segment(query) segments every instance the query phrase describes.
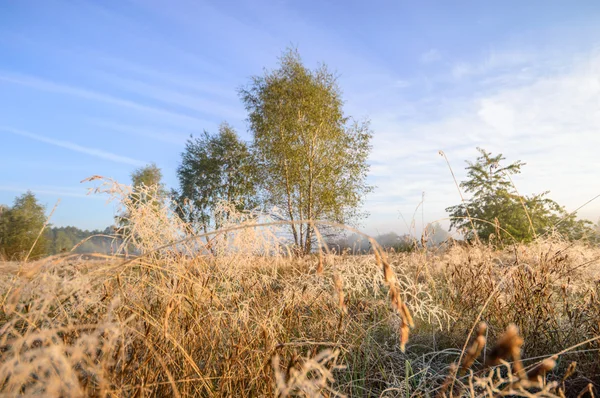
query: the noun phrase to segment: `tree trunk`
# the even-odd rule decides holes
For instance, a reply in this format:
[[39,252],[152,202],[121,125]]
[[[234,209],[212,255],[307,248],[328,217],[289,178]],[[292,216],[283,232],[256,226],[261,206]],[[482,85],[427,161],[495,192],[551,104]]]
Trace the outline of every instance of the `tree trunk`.
[[291,193],[291,189],[289,179],[289,173],[287,165],[284,161],[285,176],[286,190],[288,212],[288,216],[290,217],[292,231],[294,239],[295,244],[297,247],[300,243],[298,238],[298,232],[296,226],[294,222],[293,207]]

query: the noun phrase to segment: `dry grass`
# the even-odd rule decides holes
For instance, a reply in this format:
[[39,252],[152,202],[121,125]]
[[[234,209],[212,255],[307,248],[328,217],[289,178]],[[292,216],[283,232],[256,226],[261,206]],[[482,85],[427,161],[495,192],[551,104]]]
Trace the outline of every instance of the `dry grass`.
[[129,211],[132,230],[128,248],[145,255],[126,259],[118,257],[85,261],[74,255],[57,256],[33,263],[0,265],[3,276],[0,286],[0,395],[88,396],[429,396],[597,396],[600,380],[600,301],[600,250],[553,239],[499,251],[485,246],[453,247],[444,252],[382,253],[360,256],[323,254],[298,259],[287,254],[276,225],[256,229],[247,225],[268,220],[222,208],[230,217],[227,227],[248,226],[217,235],[206,249],[201,238],[169,246],[171,242],[194,234],[167,208],[130,202],[127,188],[110,182],[98,188],[115,196]]

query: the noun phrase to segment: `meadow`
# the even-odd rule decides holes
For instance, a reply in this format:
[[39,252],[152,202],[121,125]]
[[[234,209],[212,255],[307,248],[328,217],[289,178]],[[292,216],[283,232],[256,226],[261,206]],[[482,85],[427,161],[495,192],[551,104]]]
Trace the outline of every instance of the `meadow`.
[[96,191],[112,195],[128,212],[130,239],[126,244],[136,249],[125,258],[123,247],[115,255],[83,260],[80,255],[66,253],[27,263],[0,262],[0,395],[93,396],[105,397],[182,396],[305,396],[416,397],[500,396],[597,397],[600,383],[600,249],[578,242],[569,242],[558,236],[544,236],[528,244],[513,244],[500,248],[482,244],[449,243],[436,249],[416,245],[412,252],[393,253],[374,245],[369,254],[335,253],[324,247],[313,255],[300,257],[289,252],[279,233],[286,224],[228,211],[228,223],[205,245],[206,239],[175,216],[168,206],[132,206],[127,188],[110,181],[100,184]]

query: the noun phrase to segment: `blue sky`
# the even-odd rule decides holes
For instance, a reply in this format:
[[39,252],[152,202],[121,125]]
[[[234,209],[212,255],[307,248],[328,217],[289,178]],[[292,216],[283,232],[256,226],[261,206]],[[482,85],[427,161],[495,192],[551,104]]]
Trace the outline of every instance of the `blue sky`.
[[[277,58],[288,45],[297,46],[306,64],[312,68],[323,62],[338,73],[347,113],[357,118],[370,117],[374,133],[370,180],[378,188],[367,198],[366,209],[372,214],[363,226],[367,232],[407,231],[400,214],[409,222],[424,192],[426,222],[446,217],[444,209],[460,200],[447,166],[437,151],[446,152],[458,178],[464,177],[464,160],[476,158],[476,146],[505,154],[509,161],[520,159],[528,164],[515,182],[522,194],[551,190],[550,196],[572,211],[600,192],[600,2],[592,1],[403,2],[399,1],[194,1],[190,0],[48,1],[21,0],[0,2],[0,203],[11,204],[14,197],[31,188],[50,209],[59,197],[63,199],[53,218],[54,225],[74,225],[87,229],[109,226],[115,210],[102,196],[86,196],[88,185],[79,182],[94,173],[127,182],[132,169],[154,161],[163,169],[167,186],[176,187],[176,170],[187,136],[206,130],[214,132],[221,121],[229,121],[245,139],[249,139],[244,110],[236,92],[252,76],[277,65]],[[600,217],[600,200],[585,207],[579,214],[595,221]]]

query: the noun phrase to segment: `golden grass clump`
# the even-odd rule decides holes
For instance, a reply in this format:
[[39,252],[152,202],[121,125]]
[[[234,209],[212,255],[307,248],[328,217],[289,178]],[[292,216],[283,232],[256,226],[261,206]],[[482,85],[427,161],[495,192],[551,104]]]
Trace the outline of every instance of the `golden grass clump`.
[[88,261],[75,254],[65,254],[30,263],[0,263],[0,389],[0,395],[85,396],[111,397],[132,396],[362,396],[368,397],[503,396],[593,396],[598,394],[600,321],[599,249],[553,239],[498,250],[484,245],[456,246],[437,252],[418,250],[408,253],[386,253],[376,245],[370,255],[331,254],[325,247],[313,256],[295,257],[282,241],[284,223],[250,213],[239,213],[225,203],[217,209],[223,222],[221,230],[206,237],[179,219],[167,200],[153,197],[151,191],[145,192],[146,201],[132,200],[130,188],[99,178],[98,192],[107,193],[124,207],[120,211],[127,216],[127,233],[114,256],[96,256]]

